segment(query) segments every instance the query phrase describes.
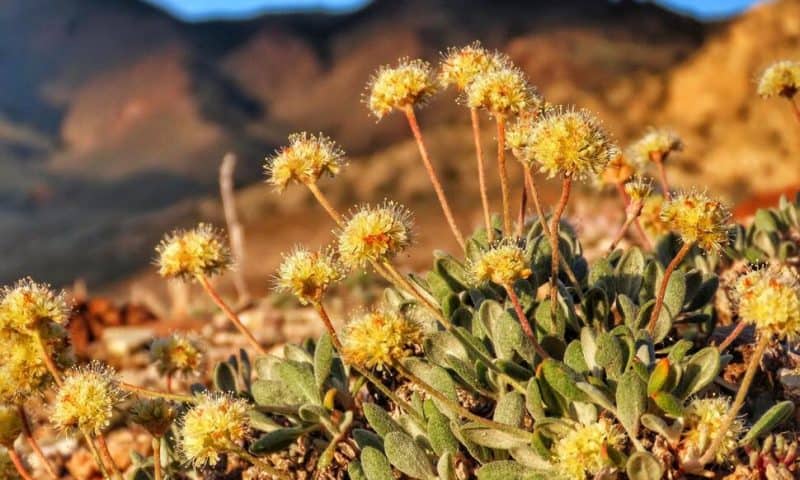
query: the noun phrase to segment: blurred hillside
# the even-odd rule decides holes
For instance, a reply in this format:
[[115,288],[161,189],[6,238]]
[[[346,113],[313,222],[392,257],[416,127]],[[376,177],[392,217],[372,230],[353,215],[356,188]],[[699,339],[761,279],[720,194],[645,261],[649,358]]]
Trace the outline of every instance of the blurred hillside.
[[[162,232],[173,226],[220,215],[215,201],[217,168],[224,151],[237,152],[239,184],[258,184],[264,156],[283,143],[287,134],[298,129],[321,131],[337,139],[353,159],[343,180],[324,184],[340,205],[390,196],[420,207],[420,221],[438,234],[437,209],[425,207],[431,196],[402,119],[389,117],[377,125],[360,102],[364,84],[375,67],[406,55],[436,60],[439,50],[480,39],[485,45],[508,52],[550,101],[576,104],[595,110],[623,142],[652,124],[672,126],[686,138],[688,149],[673,165],[675,183],[704,186],[738,200],[756,192],[800,184],[800,136],[786,104],[758,100],[753,94],[753,77],[767,62],[784,57],[800,58],[800,0],[788,0],[766,5],[726,24],[702,24],[650,5],[630,1],[568,0],[560,1],[484,0],[465,3],[454,0],[378,1],[351,15],[271,15],[248,21],[187,24],[136,0],[7,0],[0,11],[0,232],[0,248],[11,253],[0,266],[0,278],[4,283],[25,274],[60,284],[82,276],[95,285],[118,279],[143,266]],[[262,185],[242,192],[242,208],[252,241],[271,248],[258,258],[259,270],[271,268],[271,257],[299,238],[322,242],[330,229],[304,192],[294,190],[280,199]],[[421,121],[448,189],[462,199],[475,189],[467,117],[447,91],[422,112]],[[465,221],[475,221],[476,203],[458,205]],[[492,134],[485,120],[487,148],[491,149]]]

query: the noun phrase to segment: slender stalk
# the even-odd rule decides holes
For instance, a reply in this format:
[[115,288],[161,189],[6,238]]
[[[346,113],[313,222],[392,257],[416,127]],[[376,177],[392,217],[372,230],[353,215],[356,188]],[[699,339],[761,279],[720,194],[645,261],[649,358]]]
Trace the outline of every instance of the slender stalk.
[[105,461],[106,465],[111,469],[112,477],[116,480],[123,480],[123,477],[119,469],[109,451],[107,443],[103,434],[99,433],[96,437],[101,457]]
[[639,201],[631,204],[626,209],[626,220],[618,231],[608,248],[609,253],[613,252],[617,246],[629,229],[632,223],[637,220],[642,210],[643,204]]
[[32,430],[28,416],[23,406],[19,404],[18,411],[22,425],[22,435],[34,453],[40,461],[50,477],[57,480],[59,477],[56,473],[53,467],[47,458],[33,435]]
[[[641,242],[642,246],[648,250],[652,250],[652,244],[641,223],[639,216],[634,219],[634,225]],[[616,182],[615,184],[618,194],[627,210],[630,200],[624,189],[624,184],[621,182]]]
[[273,467],[257,457],[253,455],[243,448],[231,442],[230,447],[231,452],[243,458],[259,469],[268,474],[281,479],[290,480],[289,476]]
[[247,340],[250,344],[259,354],[263,355],[267,354],[266,350],[261,346],[247,327],[239,320],[238,316],[224,301],[211,284],[206,276],[202,275],[198,275],[198,280],[206,292],[215,304],[223,311],[226,316],[236,327],[239,331]]
[[153,457],[154,471],[154,480],[163,480],[163,474],[161,462],[161,437],[155,435],[152,440]]
[[652,153],[650,156],[651,161],[655,163],[657,167],[659,180],[664,198],[668,200],[672,198],[671,192],[667,178],[665,165],[664,161],[667,160],[659,153]]
[[523,164],[523,167],[525,182],[532,198],[536,213],[538,217],[544,234],[548,237],[550,237],[549,229],[544,211],[540,199],[533,175],[529,167]]
[[42,350],[42,357],[46,367],[49,372],[53,378],[54,381],[58,387],[63,386],[63,379],[61,378],[61,374],[57,366],[53,360],[48,349],[47,343],[43,339],[37,331],[36,336],[37,340],[39,343]]
[[194,397],[189,395],[161,392],[125,382],[119,382],[118,386],[124,390],[150,398],[161,398],[178,402],[193,403],[197,401]]
[[480,137],[479,116],[477,108],[470,108],[470,112],[473,136],[475,146],[478,176],[478,180],[484,218],[485,226],[487,233],[488,242],[491,244],[494,240],[494,230],[491,224],[491,217],[485,175],[485,168]]
[[520,202],[520,206],[518,214],[518,220],[516,234],[517,238],[521,238],[523,234],[523,230],[525,222],[525,215],[527,207],[527,188],[523,185]]
[[306,185],[320,205],[322,206],[331,218],[335,221],[337,225],[341,227],[344,222],[342,215],[336,210],[319,188],[317,184],[313,182],[308,182]]
[[712,443],[699,460],[700,465],[703,466],[709,463],[714,459],[719,448],[722,442],[726,437],[726,433],[732,423],[735,419],[745,402],[747,394],[757,372],[762,357],[770,342],[770,335],[762,334],[753,353],[744,377],[740,385],[733,403],[727,413],[717,431]]
[[423,140],[422,134],[412,105],[408,105],[404,110],[405,114],[413,135],[416,141],[422,160],[447,221],[454,236],[461,249],[465,251],[465,243],[464,238],[456,223],[454,216],[451,210],[444,191],[433,165],[430,160],[428,152]]
[[720,353],[724,352],[738,337],[747,325],[747,323],[740,321],[736,326],[718,346]]
[[93,440],[91,435],[85,430],[81,429],[82,436],[83,436],[88,449],[91,453],[94,460],[100,471],[100,472],[104,479],[108,480],[110,477],[106,466],[103,461],[99,451]]
[[341,352],[342,346],[337,333],[327,312],[321,302],[315,302],[311,304],[317,312],[321,319],[332,340],[332,342],[337,351]]
[[656,298],[656,302],[649,321],[648,330],[651,335],[654,333],[657,321],[659,317],[663,304],[664,298],[669,281],[672,274],[677,267],[691,250],[693,243],[684,243],[679,251],[666,268],[660,284],[658,294]]
[[518,297],[514,291],[512,286],[504,285],[507,294],[513,305],[522,329],[531,341],[537,353],[543,359],[550,358],[550,356],[539,344],[528,318],[525,314]]
[[566,207],[571,192],[572,180],[571,176],[565,176],[562,181],[562,187],[561,196],[552,216],[550,224],[551,261],[550,296],[551,306],[551,314],[554,319],[556,314],[558,292],[557,291],[557,279],[559,271],[560,261],[559,234],[560,219]]
[[414,297],[418,301],[435,314],[445,328],[448,329],[451,327],[451,322],[443,314],[439,308],[421,294],[416,287],[399,272],[396,269],[393,265],[388,262],[383,262],[383,266],[400,286]]
[[499,114],[496,115],[497,137],[497,162],[501,185],[502,203],[504,234],[509,236],[512,231],[510,207],[510,194],[508,180],[505,152],[505,116]]
[[18,453],[12,448],[8,448],[7,451],[8,455],[12,462],[15,468],[23,480],[34,480],[34,479],[27,470],[22,459]]
[[[233,256],[237,265],[246,265],[244,242],[244,230],[239,220],[236,203],[233,178],[236,161],[235,154],[227,153],[223,159],[219,172],[220,195],[225,219],[229,235],[229,242]],[[238,295],[238,301],[240,305],[246,305],[250,302],[251,296],[246,283],[243,269],[237,269],[232,272],[232,279]]]

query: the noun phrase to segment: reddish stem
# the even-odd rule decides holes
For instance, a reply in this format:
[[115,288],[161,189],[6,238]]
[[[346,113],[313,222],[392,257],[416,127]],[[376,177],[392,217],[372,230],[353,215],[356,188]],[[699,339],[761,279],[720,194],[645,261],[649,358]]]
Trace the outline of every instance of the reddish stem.
[[18,408],[18,412],[22,422],[22,434],[28,444],[36,456],[37,456],[47,472],[52,478],[57,479],[59,478],[52,466],[44,454],[35,438],[34,438],[30,424],[29,418],[23,406],[19,404]]
[[259,354],[263,355],[267,354],[266,350],[261,346],[250,331],[239,319],[237,314],[228,306],[210,283],[207,277],[199,274],[198,280],[206,292],[215,304],[223,311],[227,318],[231,321],[250,344]]
[[512,232],[510,206],[510,191],[508,181],[505,153],[505,116],[497,114],[496,118],[497,132],[497,161],[501,184],[502,203],[504,234],[509,236]]
[[672,196],[667,177],[665,165],[665,160],[664,156],[659,153],[652,153],[651,156],[651,160],[655,163],[657,167],[659,180],[664,198],[671,201]]
[[656,303],[652,312],[648,326],[648,330],[651,336],[654,332],[659,315],[662,308],[667,287],[671,276],[674,271],[690,251],[694,243],[684,243],[679,251],[666,268],[660,284],[658,294],[656,298]]
[[485,226],[487,233],[487,237],[490,244],[494,241],[494,231],[491,224],[491,217],[485,175],[485,170],[480,137],[479,116],[477,108],[470,108],[473,137],[475,146],[478,175],[478,180],[484,218]]
[[15,467],[20,476],[25,480],[35,480],[28,472],[21,458],[17,452],[12,448],[7,449],[8,455]]
[[[642,246],[648,250],[652,250],[653,248],[652,244],[641,223],[638,214],[633,223]],[[630,202],[630,198],[625,191],[623,182],[614,182],[619,195],[626,209]]]
[[549,354],[542,348],[538,341],[530,323],[522,308],[521,304],[518,297],[511,286],[506,285],[504,287],[510,300],[514,308],[522,329],[531,341],[538,355],[543,359],[550,358]]
[[725,351],[738,337],[747,325],[747,323],[740,321],[736,326],[720,344],[719,343],[718,349],[721,353]]
[[551,314],[554,318],[556,314],[557,297],[558,295],[557,288],[557,279],[559,271],[560,260],[559,235],[560,219],[566,207],[571,192],[572,180],[571,176],[565,176],[562,181],[562,187],[561,196],[552,216],[550,224],[550,230],[551,256],[551,276],[549,284],[550,288]]

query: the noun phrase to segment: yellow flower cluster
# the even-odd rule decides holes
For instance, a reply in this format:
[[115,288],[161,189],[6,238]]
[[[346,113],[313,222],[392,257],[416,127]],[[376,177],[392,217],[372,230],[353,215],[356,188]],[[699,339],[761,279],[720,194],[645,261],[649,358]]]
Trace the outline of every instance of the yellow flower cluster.
[[[681,446],[684,453],[687,457],[697,457],[707,450],[716,437],[722,426],[723,420],[731,407],[730,400],[725,396],[692,400],[686,409],[684,419],[685,425]],[[725,431],[723,440],[716,453],[716,462],[720,464],[730,463],[733,454],[738,446],[738,441],[744,429],[744,423],[739,419],[734,419],[729,428]]]
[[542,101],[535,93],[521,70],[507,64],[476,76],[466,89],[467,105],[471,108],[484,108],[492,114],[498,116],[515,115],[534,107]]
[[652,183],[650,180],[639,177],[635,177],[624,185],[624,189],[631,201],[631,202],[642,203],[649,198],[652,191]]
[[585,480],[587,475],[592,476],[598,473],[611,463],[603,453],[609,447],[618,448],[623,444],[624,436],[620,428],[607,419],[603,418],[594,423],[579,426],[557,441],[553,447],[554,463],[558,472],[566,478],[573,480]]
[[416,105],[422,104],[436,92],[436,82],[430,64],[420,59],[409,60],[405,58],[400,60],[396,66],[382,66],[373,76],[368,85],[368,92],[365,100],[370,111],[379,119],[396,109],[400,110]]
[[780,61],[771,65],[763,71],[758,82],[757,89],[757,94],[764,98],[768,98],[778,96],[782,96],[790,99],[794,97],[800,89],[800,62],[796,61]]
[[35,333],[41,324],[50,322],[65,326],[69,317],[70,309],[66,301],[64,292],[56,292],[48,285],[34,282],[30,277],[18,281],[13,287],[4,287],[0,293],[0,328],[9,328],[21,332]]
[[490,282],[504,286],[512,286],[516,280],[529,277],[532,273],[522,248],[509,241],[504,241],[485,252],[476,260],[468,265],[468,270],[473,282],[478,285]]
[[203,395],[199,400],[185,415],[180,426],[181,449],[185,458],[197,467],[217,465],[222,454],[239,448],[248,437],[250,432],[247,402],[241,399],[237,399],[223,395]]
[[279,190],[283,190],[292,182],[307,184],[315,183],[325,174],[332,176],[337,175],[345,164],[343,150],[337,146],[335,142],[321,134],[316,136],[303,132],[289,135],[289,144],[278,151],[275,156],[267,160],[265,167],[265,172],[269,182]]
[[665,129],[650,129],[644,135],[629,146],[626,152],[626,157],[629,162],[638,168],[642,168],[649,162],[658,160],[663,162],[670,153],[681,151],[683,148],[683,144],[679,136],[673,132]]
[[93,362],[86,367],[74,368],[68,371],[55,397],[51,419],[54,425],[61,431],[70,433],[83,432],[90,434],[97,434],[102,432],[109,424],[112,417],[114,407],[124,399],[125,393],[119,389],[114,370],[97,362]]
[[678,195],[664,203],[661,212],[661,220],[673,230],[679,234],[685,243],[694,243],[707,252],[715,252],[722,248],[729,241],[729,231],[731,216],[730,212],[721,202],[709,198],[706,194],[698,192],[691,192]]
[[348,362],[370,369],[375,368],[382,369],[395,363],[413,354],[422,343],[423,333],[420,324],[407,316],[393,311],[380,309],[358,315],[347,324],[342,342],[343,346],[342,354]]
[[508,63],[506,58],[502,55],[490,52],[481,46],[479,41],[461,48],[449,48],[442,59],[438,79],[440,84],[445,88],[451,85],[462,92],[480,75],[502,67]]
[[660,195],[651,195],[644,199],[643,207],[640,216],[641,223],[646,232],[654,237],[658,237],[667,234],[670,230],[670,225],[662,219],[661,214],[662,209],[665,202],[664,197]]
[[377,207],[366,205],[361,207],[347,220],[338,235],[338,250],[342,262],[349,268],[358,268],[372,261],[380,262],[391,258],[406,249],[412,243],[411,214],[403,205],[388,201]]
[[744,275],[737,281],[736,290],[738,298],[738,310],[741,320],[754,325],[760,334],[795,341],[800,337],[800,284],[795,274],[785,267],[773,266],[765,269],[755,270]]
[[168,337],[156,339],[150,345],[150,360],[155,363],[158,370],[161,374],[174,374],[178,373],[186,375],[197,373],[202,366],[204,361],[204,352],[198,342],[186,336],[178,334],[174,334]]
[[213,276],[231,268],[232,260],[229,249],[221,233],[209,224],[201,223],[192,230],[178,230],[166,236],[156,248],[157,256],[156,262],[160,276],[167,278],[174,278],[191,279],[203,276]]
[[301,247],[297,247],[289,254],[284,256],[283,260],[278,270],[277,281],[277,286],[279,290],[288,292],[296,296],[302,304],[316,303],[320,301],[330,286],[339,281],[345,276],[345,269],[330,250],[312,252]]

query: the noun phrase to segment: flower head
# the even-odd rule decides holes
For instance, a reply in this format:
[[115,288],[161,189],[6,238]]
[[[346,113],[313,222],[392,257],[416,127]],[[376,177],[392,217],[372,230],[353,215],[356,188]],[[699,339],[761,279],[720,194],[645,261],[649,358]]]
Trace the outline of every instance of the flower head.
[[641,168],[649,162],[654,161],[664,161],[670,153],[683,150],[683,144],[679,136],[673,132],[663,129],[650,129],[644,135],[629,146],[626,152],[627,159],[634,165]]
[[[689,456],[698,456],[707,450],[722,427],[723,420],[731,408],[730,400],[725,396],[692,400],[686,409],[684,419],[685,424],[682,443],[683,448]],[[744,429],[744,423],[738,418],[733,420],[729,428],[725,431],[724,438],[716,453],[716,462],[720,464],[730,463],[731,456],[737,448],[739,439]]]
[[378,119],[396,109],[401,110],[411,106],[422,104],[436,92],[436,85],[430,64],[420,59],[411,60],[404,58],[399,60],[396,66],[382,66],[373,76],[368,85],[368,93],[366,97],[367,106]]
[[189,279],[204,276],[213,276],[230,268],[232,264],[232,260],[229,249],[221,233],[209,224],[201,223],[192,230],[177,230],[165,237],[156,249],[157,255],[156,263],[159,269],[159,274],[166,278],[178,278]]
[[265,171],[269,182],[279,190],[285,189],[288,184],[294,181],[305,184],[315,183],[325,174],[336,176],[344,165],[344,152],[329,138],[321,134],[316,136],[303,132],[289,135],[289,144],[278,151],[275,156],[267,160]]
[[248,411],[248,404],[243,400],[223,395],[206,395],[199,398],[199,402],[190,409],[183,418],[180,426],[181,448],[183,455],[196,466],[216,465],[222,454],[238,447],[247,439],[250,433]]
[[485,252],[476,260],[469,263],[469,273],[474,284],[483,284],[490,282],[504,286],[511,286],[516,280],[529,277],[532,273],[528,261],[522,248],[509,241],[504,241]]
[[585,480],[587,474],[592,477],[609,464],[604,451],[609,447],[618,448],[622,445],[624,438],[620,428],[607,419],[602,418],[598,421],[587,425],[581,425],[556,442],[553,447],[554,462],[559,473],[572,480]]
[[367,205],[360,207],[346,222],[338,234],[338,250],[342,262],[349,267],[354,268],[362,266],[371,261],[380,261],[388,259],[403,251],[410,245],[412,240],[411,223],[411,214],[406,208],[394,202],[388,201],[381,205],[374,207]]
[[8,448],[12,448],[15,441],[22,431],[22,421],[16,408],[6,405],[0,405],[0,446]]
[[204,353],[199,343],[188,337],[179,334],[175,334],[168,337],[156,339],[150,344],[150,358],[156,365],[160,374],[174,374],[178,373],[186,375],[197,373],[203,364],[204,360]]
[[161,398],[155,399],[138,399],[131,407],[130,412],[132,421],[142,426],[152,435],[159,437],[164,435],[170,427],[177,414],[176,408],[169,402]]
[[652,236],[657,237],[667,234],[670,230],[670,225],[662,219],[661,214],[662,209],[665,202],[664,197],[660,195],[651,195],[643,200],[643,207],[640,216],[641,223],[646,232]]
[[345,274],[345,269],[330,250],[312,252],[297,246],[290,254],[285,255],[278,271],[277,280],[277,286],[279,290],[289,292],[296,296],[302,304],[315,303],[320,301],[329,287],[343,278]]
[[[0,403],[17,404],[32,396],[41,393],[52,379],[43,359],[44,352],[39,341],[34,335],[21,333],[8,329],[0,329],[0,344],[5,345],[0,351]],[[59,367],[65,367],[72,363],[72,353],[68,346],[66,332],[62,331],[61,338],[42,338],[47,342],[49,352]]]
[[636,172],[637,168],[626,160],[624,156],[619,154],[611,159],[602,172],[598,179],[599,183],[612,185],[623,184],[629,180]]
[[490,52],[481,46],[480,42],[475,42],[467,46],[460,48],[450,48],[443,56],[438,77],[440,84],[445,88],[451,85],[461,91],[465,90],[474,80],[477,76],[504,66],[508,62],[506,58],[499,54]]
[[58,429],[65,432],[71,432],[84,431],[91,434],[101,433],[109,424],[112,417],[114,407],[124,399],[125,394],[118,386],[114,370],[96,361],[86,366],[72,369],[68,371],[56,395],[51,420]]
[[782,96],[790,99],[794,97],[800,89],[800,62],[796,61],[780,61],[771,65],[763,71],[758,82],[757,89],[757,94],[764,98],[768,98],[778,96]]
[[493,114],[502,116],[518,114],[541,103],[541,99],[537,96],[525,77],[522,71],[509,65],[503,65],[502,67],[490,70],[476,76],[466,89],[467,105],[471,108],[483,108]]
[[49,285],[35,282],[29,277],[18,281],[13,287],[4,287],[0,293],[0,327],[13,329],[22,332],[33,332],[44,322],[53,322],[60,325],[66,324],[70,313],[70,309],[66,301],[66,296],[63,291],[55,292]]
[[642,204],[647,198],[649,198],[652,192],[652,182],[648,179],[640,177],[635,177],[624,185],[624,189],[632,203]]
[[608,163],[618,155],[618,149],[593,115],[585,111],[559,109],[546,112],[539,121],[535,123],[527,150],[529,156],[539,162],[542,170],[552,177],[559,173],[578,178],[592,177],[602,171]]
[[677,232],[685,243],[696,243],[699,247],[708,252],[716,252],[729,241],[729,226],[731,215],[727,208],[720,202],[709,198],[706,194],[698,192],[692,192],[677,195],[664,203],[661,213],[661,220],[671,227],[673,231]]
[[357,315],[346,327],[342,342],[343,346],[343,356],[348,361],[368,369],[375,368],[381,369],[413,354],[422,342],[423,334],[420,324],[407,316],[394,311],[379,309]]
[[738,309],[740,318],[744,321],[754,325],[759,333],[793,341],[800,337],[800,284],[795,274],[784,267],[775,266],[752,271],[740,277],[736,285],[736,291],[738,298]]

